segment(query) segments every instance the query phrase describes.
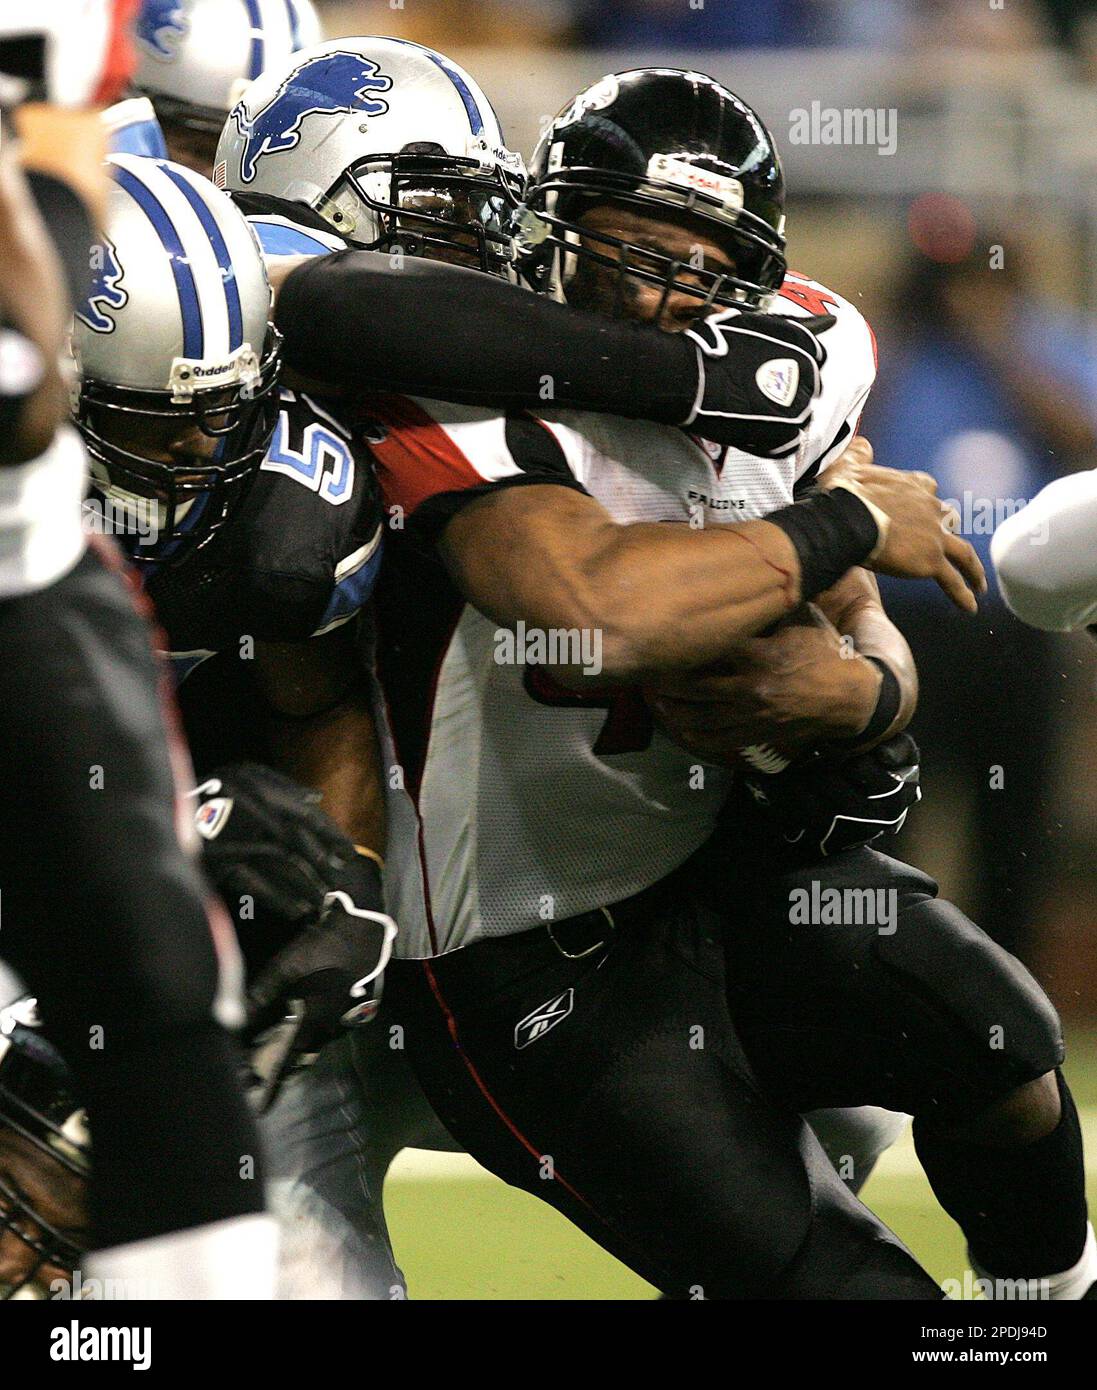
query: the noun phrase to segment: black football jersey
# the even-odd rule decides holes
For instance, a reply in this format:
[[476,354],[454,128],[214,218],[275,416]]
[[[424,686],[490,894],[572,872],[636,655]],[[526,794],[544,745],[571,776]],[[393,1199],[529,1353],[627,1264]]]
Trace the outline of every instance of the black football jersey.
[[236,516],[206,544],[177,566],[150,567],[145,584],[173,653],[219,652],[247,637],[262,641],[297,641],[323,633],[354,616],[368,600],[379,569],[383,534],[381,504],[368,447],[356,441],[352,429],[335,415],[336,405],[281,387],[278,419],[270,446],[247,497]]

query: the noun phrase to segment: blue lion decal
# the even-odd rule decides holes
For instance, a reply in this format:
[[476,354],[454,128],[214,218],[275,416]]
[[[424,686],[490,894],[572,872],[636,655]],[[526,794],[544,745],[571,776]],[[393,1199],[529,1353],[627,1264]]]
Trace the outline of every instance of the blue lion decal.
[[179,39],[186,33],[188,25],[180,0],[144,0],[135,25],[135,35],[139,42],[157,57],[169,61],[175,57]]
[[234,108],[232,117],[239,132],[246,142],[241,156],[241,179],[246,184],[254,180],[258,161],[266,155],[292,150],[299,143],[302,124],[306,117],[315,114],[350,114],[356,112],[375,117],[388,111],[388,103],[382,99],[366,96],[368,92],[388,91],[392,86],[392,78],[380,74],[376,64],[354,53],[338,51],[308,59],[283,82],[269,102],[249,118],[243,101]]
[[94,280],[85,305],[76,311],[76,316],[96,333],[112,333],[116,326],[115,320],[106,310],[121,310],[128,301],[128,292],[120,287],[123,271],[113,244],[105,238],[92,248],[92,266],[94,273]]

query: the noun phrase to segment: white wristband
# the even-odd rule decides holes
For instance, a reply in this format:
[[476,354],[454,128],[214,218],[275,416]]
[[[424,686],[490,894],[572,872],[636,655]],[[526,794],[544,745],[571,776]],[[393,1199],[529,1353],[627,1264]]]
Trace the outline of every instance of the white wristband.
[[0,598],[12,598],[46,588],[73,568],[83,554],[85,542],[81,510],[86,484],[86,456],[80,436],[68,424],[60,426],[49,448],[40,457],[21,465],[0,467]]

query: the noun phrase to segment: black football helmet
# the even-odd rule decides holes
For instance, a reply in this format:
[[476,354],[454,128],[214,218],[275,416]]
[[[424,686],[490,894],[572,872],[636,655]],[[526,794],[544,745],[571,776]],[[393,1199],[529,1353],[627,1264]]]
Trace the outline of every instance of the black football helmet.
[[[89,1172],[90,1148],[85,1112],[75,1098],[72,1077],[66,1064],[41,1031],[33,999],[24,999],[0,1011],[0,1300],[17,1296],[46,1296],[36,1281],[59,1270],[70,1276],[85,1249],[81,1227],[60,1226],[54,1213],[82,1206],[83,1186]],[[41,1193],[50,1193],[50,1215],[43,1210]]]
[[[529,188],[516,225],[520,272],[534,287],[564,299],[580,255],[664,288],[664,300],[673,291],[693,295],[708,304],[765,308],[785,276],[784,181],[780,160],[768,131],[752,109],[720,83],[700,73],[666,68],[647,68],[606,76],[575,98],[554,120],[533,154]],[[659,214],[685,213],[699,221],[735,255],[735,274],[706,271],[577,224],[584,210],[608,201]]]

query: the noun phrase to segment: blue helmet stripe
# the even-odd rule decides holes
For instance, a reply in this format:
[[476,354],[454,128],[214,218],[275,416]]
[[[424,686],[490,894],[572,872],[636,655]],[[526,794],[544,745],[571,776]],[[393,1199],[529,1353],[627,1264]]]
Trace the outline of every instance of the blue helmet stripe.
[[198,359],[204,355],[204,332],[198,293],[192,270],[177,232],[166,210],[145,184],[126,168],[114,166],[114,179],[135,201],[151,222],[168,254],[180,304],[183,326],[183,357]]
[[290,28],[291,51],[296,52],[301,48],[301,43],[299,14],[295,0],[285,0]]
[[448,60],[433,50],[409,40],[397,39],[390,39],[389,42],[395,42],[418,48],[448,76],[460,95],[470,122],[471,133],[475,136],[481,135],[484,127],[483,119],[476,101],[463,76]]
[[262,73],[265,63],[265,39],[263,19],[259,7],[258,0],[244,0],[247,9],[252,30],[248,77],[253,80]]
[[426,50],[432,61],[445,72],[459,92],[470,121],[471,133],[475,136],[481,135],[483,130],[483,120],[474,97],[462,75],[455,69],[440,55],[430,50]]
[[243,323],[241,302],[238,283],[228,247],[217,223],[205,202],[185,177],[167,163],[157,163],[159,167],[183,194],[202,226],[213,248],[220,270],[227,306],[229,329],[229,351],[234,352],[243,344]]

